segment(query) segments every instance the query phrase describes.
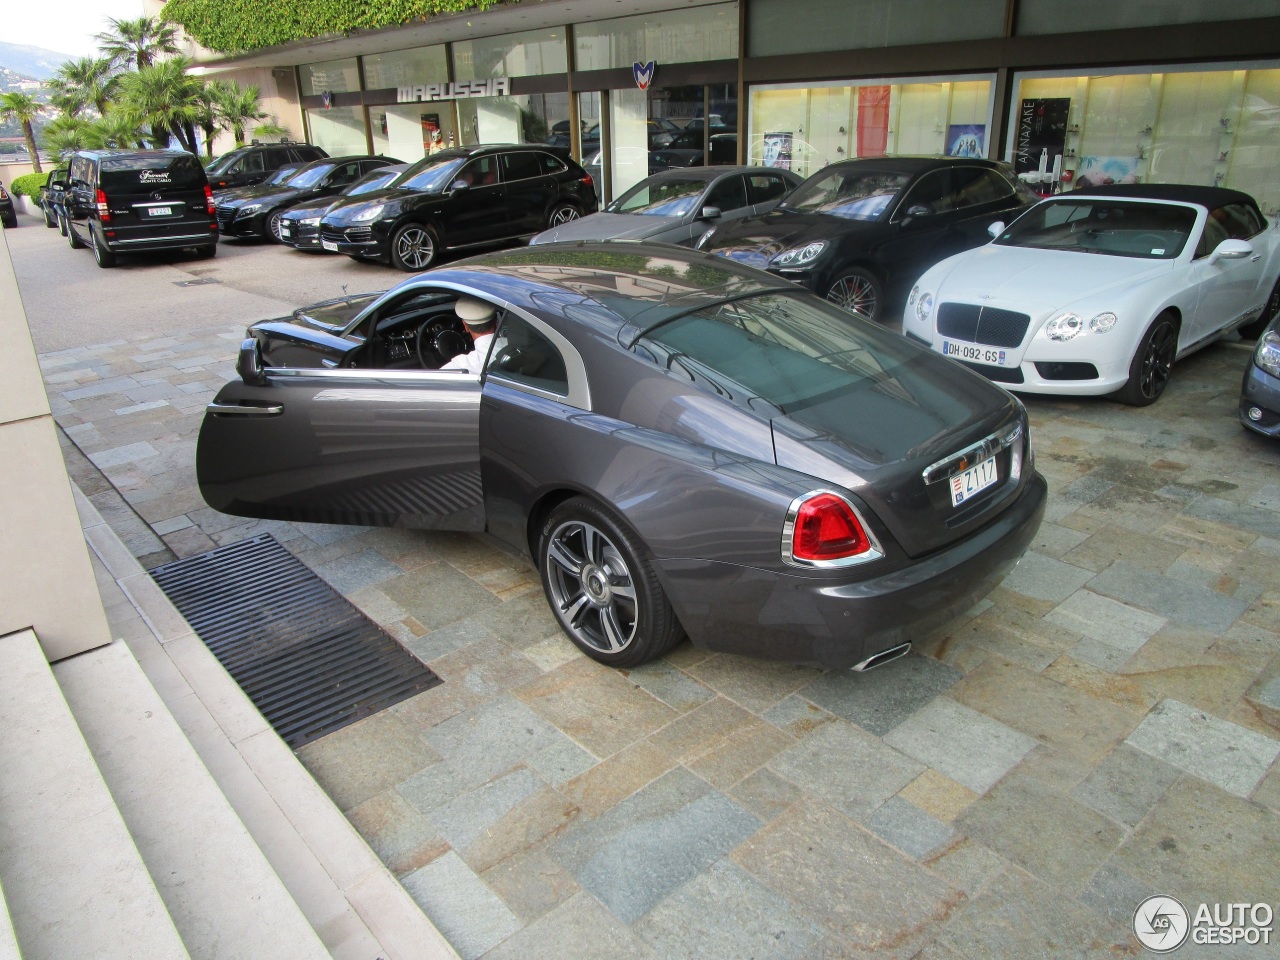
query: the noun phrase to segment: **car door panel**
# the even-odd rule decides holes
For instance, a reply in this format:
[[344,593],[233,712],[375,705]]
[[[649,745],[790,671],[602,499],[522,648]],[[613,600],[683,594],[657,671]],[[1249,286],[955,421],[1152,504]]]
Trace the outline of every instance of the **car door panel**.
[[444,244],[449,247],[463,246],[501,239],[519,232],[510,227],[504,188],[498,175],[496,154],[474,158],[460,171],[458,178],[467,184],[465,188],[451,191],[440,208]]
[[557,194],[557,185],[554,177],[543,172],[535,154],[529,150],[502,155],[502,175],[505,185],[509,227],[512,234],[538,232],[546,226],[544,219]]
[[206,412],[197,447],[197,476],[203,497],[214,509],[239,515],[288,520],[475,531],[484,527],[478,448],[480,387],[478,378],[464,372],[267,369],[262,387],[235,380],[224,386]]

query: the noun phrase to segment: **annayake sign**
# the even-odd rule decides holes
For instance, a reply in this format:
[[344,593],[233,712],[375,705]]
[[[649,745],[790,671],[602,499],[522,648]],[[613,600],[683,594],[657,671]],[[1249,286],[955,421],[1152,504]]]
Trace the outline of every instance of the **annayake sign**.
[[444,100],[505,96],[509,95],[509,78],[502,77],[479,81],[439,83],[397,87],[397,102],[432,102]]

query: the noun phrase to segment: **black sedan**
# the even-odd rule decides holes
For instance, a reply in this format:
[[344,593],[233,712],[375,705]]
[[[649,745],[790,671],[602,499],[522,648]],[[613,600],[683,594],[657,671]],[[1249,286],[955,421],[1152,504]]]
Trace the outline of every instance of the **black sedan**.
[[600,212],[553,227],[532,238],[531,244],[575,240],[644,239],[690,246],[711,226],[717,223],[767,212],[790,190],[800,182],[800,178],[789,171],[749,166],[718,166],[664,171],[641,181]]
[[879,322],[897,315],[916,279],[939,260],[989,241],[987,228],[994,220],[1008,221],[1039,199],[1017,179],[1009,164],[977,159],[942,157],[854,159],[833,164],[814,174],[767,215],[717,227],[700,241],[701,248],[768,271],[800,284],[848,310]]
[[324,214],[339,200],[347,197],[362,196],[393,185],[409,168],[409,164],[392,164],[372,170],[345,188],[336,196],[326,196],[316,200],[304,202],[289,208],[279,215],[279,241],[298,250],[321,251],[320,221]]
[[321,220],[322,248],[358,259],[375,259],[405,271],[420,271],[432,266],[443,251],[526,239],[547,228],[596,211],[598,205],[591,178],[579,165],[555,148],[534,144],[449,148],[418,161],[395,186],[365,196],[340,200]]
[[[767,274],[666,244],[583,243],[508,250],[440,268],[377,296],[338,301],[251,327],[239,355],[240,378],[225,385],[207,411],[198,441],[197,474],[203,497],[216,510],[250,517],[487,532],[534,559],[554,614],[569,637],[590,657],[623,668],[658,657],[683,635],[709,649],[838,668],[874,666],[905,654],[912,640],[970,606],[993,587],[1026,549],[1043,517],[1047,486],[1033,467],[1026,413],[1018,400],[967,369]],[[440,367],[471,343],[458,332],[459,299],[475,298],[495,309],[498,322],[479,374]]]
[[220,231],[223,237],[260,237],[280,241],[280,217],[286,209],[298,203],[334,196],[371,170],[401,162],[393,158],[378,156],[361,155],[320,159],[305,165],[282,183],[245,188],[233,197],[218,197],[217,208]]
[[1244,376],[1239,411],[1241,422],[1250,429],[1273,438],[1280,438],[1280,279],[1271,292],[1263,313],[1263,320],[1269,322],[1259,337]]
[[15,205],[6,188],[0,183],[0,223],[7,228],[16,228],[18,224]]

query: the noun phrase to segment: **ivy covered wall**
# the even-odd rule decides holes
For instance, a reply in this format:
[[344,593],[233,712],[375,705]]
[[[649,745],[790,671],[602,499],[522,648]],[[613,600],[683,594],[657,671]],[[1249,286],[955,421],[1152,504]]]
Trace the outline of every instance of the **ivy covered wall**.
[[395,26],[428,19],[437,15],[488,9],[499,4],[517,0],[319,0],[186,0],[169,0],[164,9],[165,18],[181,25],[196,42],[210,50],[222,53],[238,53],[331,34],[348,34],[353,31]]

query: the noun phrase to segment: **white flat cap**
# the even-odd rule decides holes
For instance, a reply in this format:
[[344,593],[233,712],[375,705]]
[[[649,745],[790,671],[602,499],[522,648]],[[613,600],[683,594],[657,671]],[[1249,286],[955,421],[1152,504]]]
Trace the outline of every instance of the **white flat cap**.
[[496,315],[496,308],[491,304],[473,297],[463,296],[456,301],[455,308],[456,315],[466,324],[470,326],[483,326],[492,322]]

